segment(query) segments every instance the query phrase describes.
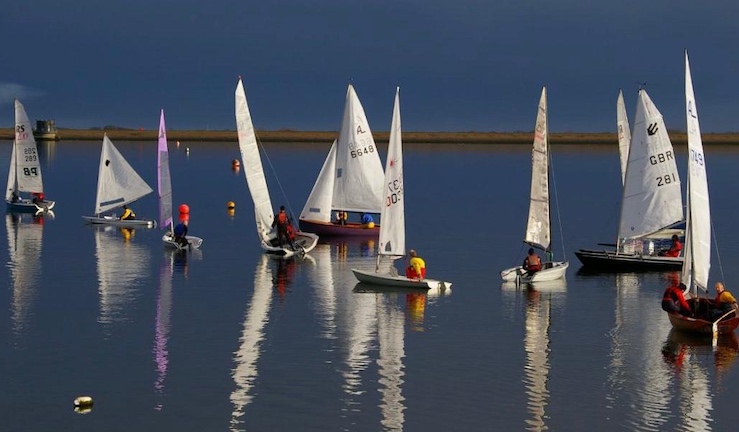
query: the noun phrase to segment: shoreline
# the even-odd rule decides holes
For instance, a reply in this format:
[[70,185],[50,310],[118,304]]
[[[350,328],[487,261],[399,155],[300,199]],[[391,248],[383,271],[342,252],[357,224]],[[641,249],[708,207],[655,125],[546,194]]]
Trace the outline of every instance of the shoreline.
[[[525,144],[530,145],[533,141],[533,132],[403,132],[403,143],[443,144]],[[141,130],[119,129],[112,130],[92,129],[58,129],[59,141],[97,141],[102,139],[105,132],[112,141],[156,141],[158,130]],[[338,135],[338,131],[309,131],[280,130],[276,131],[256,131],[257,138],[263,142],[302,143],[313,143],[330,144]],[[195,130],[169,130],[167,134],[168,140],[212,142],[237,142],[237,133],[233,130],[211,131]],[[553,144],[602,144],[613,145],[617,144],[617,133],[573,133],[551,133],[548,140]],[[703,143],[709,145],[739,145],[739,133],[702,133]],[[669,132],[672,143],[678,145],[687,144],[687,135],[683,132]],[[0,128],[0,140],[10,140],[14,138],[12,128]],[[389,132],[372,132],[377,143],[388,143]]]

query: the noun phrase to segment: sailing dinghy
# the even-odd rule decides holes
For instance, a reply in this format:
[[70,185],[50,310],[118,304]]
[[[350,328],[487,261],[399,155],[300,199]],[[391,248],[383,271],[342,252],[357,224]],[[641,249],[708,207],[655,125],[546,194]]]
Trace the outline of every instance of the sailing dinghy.
[[735,310],[716,318],[710,317],[708,313],[714,303],[713,299],[698,296],[698,288],[707,291],[710,267],[711,227],[709,196],[706,169],[706,162],[704,154],[688,56],[686,50],[685,55],[685,82],[686,114],[688,137],[688,163],[687,206],[685,255],[682,270],[681,279],[692,296],[687,300],[695,317],[684,316],[677,313],[668,313],[669,320],[675,329],[697,333],[716,334],[732,333],[739,324],[739,318]]
[[168,145],[166,133],[164,110],[162,109],[160,113],[160,119],[158,137],[157,166],[158,189],[159,199],[159,228],[167,230],[162,237],[164,244],[179,250],[190,249],[198,249],[201,245],[204,239],[194,236],[186,235],[187,244],[182,243],[175,241],[173,229],[172,194],[171,178],[170,174],[169,163]]
[[254,203],[256,224],[257,231],[262,249],[269,254],[286,258],[310,252],[317,244],[319,238],[316,234],[300,231],[294,231],[295,236],[293,240],[294,249],[288,244],[280,246],[276,230],[272,228],[275,215],[272,206],[252,121],[246,98],[244,87],[240,76],[235,92],[235,112],[240,152],[244,166],[244,172],[247,184]]
[[359,213],[379,214],[383,206],[383,187],[384,175],[378,151],[363,108],[353,86],[348,85],[342,123],[338,139],[333,143],[307,201],[299,217],[299,222],[301,229],[323,236],[378,236],[379,224],[364,224],[357,220],[346,220],[342,225],[334,215]]
[[633,133],[629,147],[627,167],[623,179],[623,192],[618,236],[616,244],[603,244],[609,249],[581,249],[575,253],[585,267],[608,271],[675,270],[682,268],[683,257],[658,256],[660,244],[668,243],[672,235],[681,235],[683,231],[679,226],[683,221],[683,211],[681,189],[674,151],[662,116],[644,89],[640,88]]
[[[135,201],[153,192],[151,188],[130,165],[105,134],[103,138],[98,178],[96,199],[94,216],[81,216],[87,223],[131,227],[140,227],[151,228],[156,225],[156,221],[144,219],[130,219],[122,220],[115,214],[115,210]],[[114,211],[108,215],[103,213]]]
[[[15,137],[11,152],[11,159],[9,169],[6,193],[7,210],[14,212],[34,212],[51,210],[56,205],[54,201],[46,200],[43,196],[43,184],[39,156],[30,121],[23,105],[19,100],[15,99]],[[20,192],[34,194],[33,198],[20,196]]]
[[361,283],[365,283],[390,287],[398,287],[416,289],[450,289],[452,283],[431,279],[415,279],[397,274],[397,270],[393,265],[389,265],[389,270],[380,271],[380,262],[382,258],[397,259],[405,256],[405,224],[402,145],[399,94],[399,88],[397,88],[395,98],[384,180],[386,194],[381,212],[381,222],[376,267],[375,272],[351,269],[355,276]]
[[[551,257],[551,230],[549,184],[550,156],[548,138],[547,87],[543,87],[539,102],[532,156],[532,171],[529,213],[525,239],[525,243],[546,252],[547,257]],[[530,275],[520,265],[500,271],[503,281],[528,283],[550,281],[563,278],[569,265],[568,261],[559,261],[545,260],[540,270]]]

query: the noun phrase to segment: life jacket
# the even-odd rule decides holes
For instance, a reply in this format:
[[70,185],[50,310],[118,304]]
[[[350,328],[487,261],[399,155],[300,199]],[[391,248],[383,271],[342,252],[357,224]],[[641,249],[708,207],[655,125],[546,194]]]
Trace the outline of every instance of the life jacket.
[[278,224],[282,226],[286,226],[288,223],[287,216],[285,212],[284,211],[280,211],[278,214]]
[[532,271],[537,271],[541,270],[542,265],[541,260],[537,255],[531,255],[533,256],[528,256],[527,261],[528,263],[527,270]]
[[287,228],[286,233],[287,231],[287,236],[290,240],[294,240],[296,236],[295,230],[293,226],[290,224],[286,226],[288,227]]

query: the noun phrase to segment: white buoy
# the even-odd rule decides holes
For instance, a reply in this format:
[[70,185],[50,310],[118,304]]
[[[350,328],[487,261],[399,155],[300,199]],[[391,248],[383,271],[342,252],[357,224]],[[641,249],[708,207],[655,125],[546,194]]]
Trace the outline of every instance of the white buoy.
[[84,414],[90,412],[92,409],[93,403],[93,399],[89,396],[81,396],[76,398],[73,402],[74,406],[74,411],[78,413]]

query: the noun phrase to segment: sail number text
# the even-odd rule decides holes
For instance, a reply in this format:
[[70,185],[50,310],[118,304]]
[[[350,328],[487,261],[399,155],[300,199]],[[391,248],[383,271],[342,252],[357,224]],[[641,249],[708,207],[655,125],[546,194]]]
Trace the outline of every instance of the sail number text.
[[674,160],[674,156],[672,152],[673,151],[665,151],[667,152],[656,154],[657,155],[652,155],[649,157],[649,161],[651,165],[655,165],[669,161],[670,161]]
[[700,166],[704,166],[704,160],[702,152],[699,152],[694,149],[690,149],[690,160],[691,160],[695,162]]
[[386,206],[388,207],[401,201],[402,199],[403,191],[402,182],[398,179],[388,182],[388,194],[386,198]]
[[38,176],[38,169],[35,167],[30,167],[32,168],[26,167],[24,167],[23,170],[23,174],[26,176]]
[[24,160],[27,162],[33,162],[37,161],[36,149],[32,148],[25,148],[24,151]]
[[667,185],[678,182],[677,177],[674,173],[670,173],[656,178],[658,188],[660,186],[662,186]]
[[350,143],[349,147],[350,153],[351,158],[356,158],[366,154],[370,154],[375,152],[374,145],[372,144],[367,145],[363,145],[356,143]]
[[24,140],[28,139],[29,135],[27,131],[25,131],[25,125],[21,124],[16,126],[16,139],[19,140]]

